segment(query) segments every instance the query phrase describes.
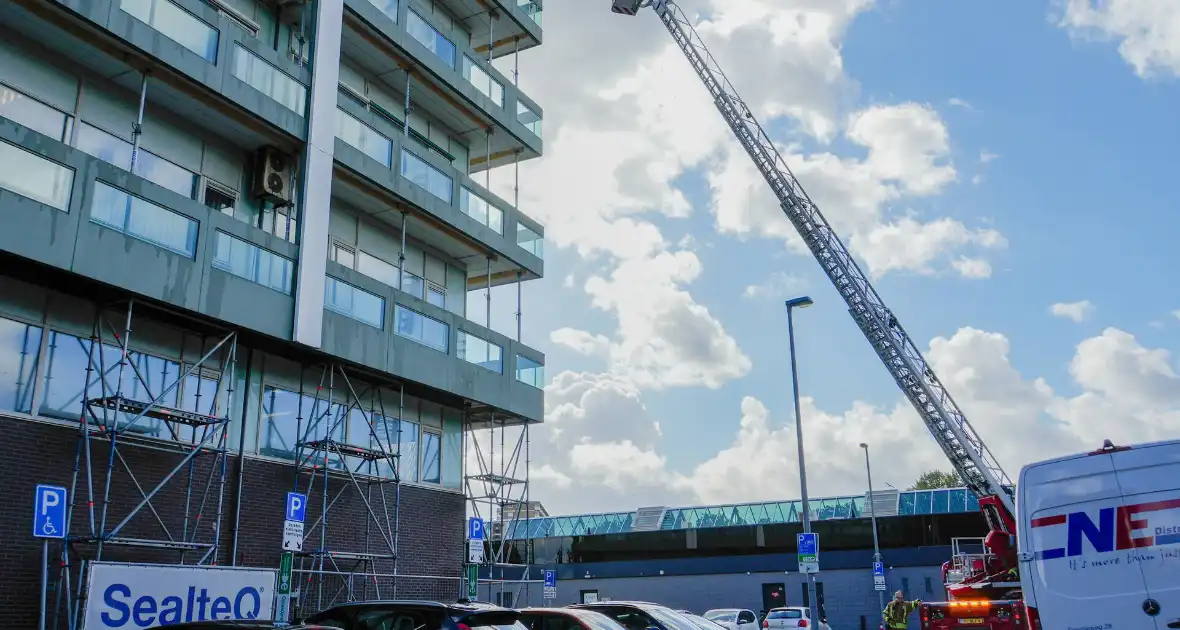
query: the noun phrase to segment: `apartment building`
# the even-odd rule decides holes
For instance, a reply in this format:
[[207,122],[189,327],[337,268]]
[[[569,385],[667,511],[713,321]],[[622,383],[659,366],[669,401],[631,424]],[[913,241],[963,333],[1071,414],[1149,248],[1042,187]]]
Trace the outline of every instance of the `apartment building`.
[[[86,606],[86,569],[95,561],[277,568],[284,548],[284,499],[291,490],[308,496],[303,538],[294,555],[295,609],[304,613],[350,597],[454,598],[460,593],[464,543],[464,435],[474,427],[513,427],[542,421],[544,355],[521,343],[520,283],[543,276],[543,227],[518,209],[519,185],[510,199],[491,193],[489,172],[541,156],[542,109],[518,88],[511,57],[541,45],[541,0],[0,0],[0,423],[5,435],[0,471],[14,498],[0,525],[0,624],[33,628],[41,592],[41,540],[29,535],[35,484],[59,485],[70,492],[66,540],[49,539],[48,609],[52,623]],[[515,317],[515,335],[492,331],[492,287],[515,283]],[[487,293],[474,313],[467,310],[469,292]]]

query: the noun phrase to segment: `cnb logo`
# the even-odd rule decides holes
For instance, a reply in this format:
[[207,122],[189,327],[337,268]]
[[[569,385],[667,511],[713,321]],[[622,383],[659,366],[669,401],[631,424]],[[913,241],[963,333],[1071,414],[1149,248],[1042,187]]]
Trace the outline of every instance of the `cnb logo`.
[[1123,506],[1104,508],[1098,511],[1096,523],[1089,513],[1082,511],[1032,519],[1031,528],[1039,528],[1063,525],[1067,526],[1066,547],[1035,551],[1036,559],[1049,560],[1083,555],[1083,541],[1088,541],[1093,550],[1100,553],[1118,550],[1127,550],[1180,542],[1175,535],[1162,535],[1165,531],[1170,533],[1176,528],[1166,527],[1155,528],[1161,535],[1135,536],[1135,532],[1150,529],[1149,520],[1137,516],[1149,513],[1180,508],[1180,499],[1167,500]]

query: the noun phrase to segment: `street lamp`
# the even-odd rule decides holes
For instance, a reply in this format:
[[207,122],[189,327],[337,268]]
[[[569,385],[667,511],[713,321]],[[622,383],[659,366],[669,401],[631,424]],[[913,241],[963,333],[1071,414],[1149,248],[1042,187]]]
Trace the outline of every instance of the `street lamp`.
[[[794,338],[792,313],[795,308],[805,308],[815,303],[809,296],[802,296],[785,301],[787,312],[789,344],[796,425],[799,470],[803,516],[803,533],[811,533],[811,519],[807,487],[799,390]],[[808,573],[808,600],[810,616],[814,623],[818,624],[815,578],[813,573]]]
[[[873,495],[869,452],[867,443],[860,443],[860,447],[864,450],[865,454],[866,470],[868,481],[868,495],[867,499],[869,504],[873,537],[874,553],[874,563],[881,563],[881,556],[879,549],[877,523],[875,515],[875,506],[873,500]],[[884,610],[884,591],[878,590],[879,607]]]

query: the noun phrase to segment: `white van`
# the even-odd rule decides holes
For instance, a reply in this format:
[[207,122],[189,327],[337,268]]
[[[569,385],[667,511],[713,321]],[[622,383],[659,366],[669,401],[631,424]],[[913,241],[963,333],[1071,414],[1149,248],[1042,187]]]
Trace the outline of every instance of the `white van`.
[[1153,630],[1180,629],[1180,441],[1174,441],[1115,447],[1109,440],[1097,451],[1026,465],[1021,471],[1017,487],[1021,589],[1034,627],[1049,630]]

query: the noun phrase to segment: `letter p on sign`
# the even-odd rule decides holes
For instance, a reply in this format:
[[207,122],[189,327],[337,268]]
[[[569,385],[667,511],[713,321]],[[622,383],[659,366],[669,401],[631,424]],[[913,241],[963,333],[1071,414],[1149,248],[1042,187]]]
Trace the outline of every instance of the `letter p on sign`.
[[285,520],[291,521],[304,522],[305,518],[307,499],[306,495],[294,492],[288,492],[287,496],[285,516]]

